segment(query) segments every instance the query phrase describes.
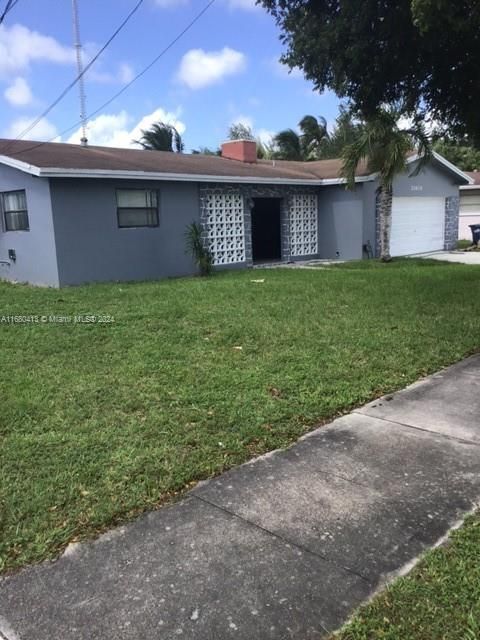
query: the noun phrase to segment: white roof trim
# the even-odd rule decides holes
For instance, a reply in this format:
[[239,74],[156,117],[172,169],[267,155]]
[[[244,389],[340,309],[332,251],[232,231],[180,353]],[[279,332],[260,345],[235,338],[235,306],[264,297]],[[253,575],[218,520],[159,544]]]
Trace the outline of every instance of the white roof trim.
[[[468,184],[474,184],[474,180],[468,175],[458,168],[457,166],[450,162],[444,157],[433,150],[432,154],[434,159],[454,173],[468,182]],[[407,164],[410,164],[420,159],[420,154],[416,154],[407,158]]]
[[[343,178],[313,179],[243,176],[226,176],[183,173],[154,172],[94,169],[70,169],[50,167],[38,167],[4,155],[0,155],[0,163],[38,177],[57,178],[68,177],[89,178],[134,179],[165,181],[203,182],[276,184],[325,186],[332,185],[344,185],[347,181]],[[479,188],[473,179],[438,153],[433,152],[433,156],[436,160],[475,188]],[[355,183],[360,183],[377,180],[377,174],[356,177]],[[408,158],[407,164],[411,164],[421,157],[417,154]],[[461,186],[460,188],[469,188]]]
[[[344,178],[318,179],[312,177],[311,179],[272,177],[242,176],[231,176],[158,172],[91,169],[70,169],[50,167],[44,167],[40,168],[11,158],[7,156],[0,156],[0,163],[9,166],[38,177],[53,178],[66,178],[70,177],[83,178],[96,178],[128,180],[162,181],[207,182],[233,183],[240,184],[246,183],[299,185],[322,186],[347,184]],[[374,180],[375,176],[362,176],[357,178],[355,182],[364,182]]]
[[480,190],[480,184],[476,184],[474,183],[472,184],[459,186],[460,190],[464,191],[473,190]]
[[35,166],[12,158],[8,156],[0,155],[0,163],[5,165],[19,170],[34,176],[40,176],[40,169]]

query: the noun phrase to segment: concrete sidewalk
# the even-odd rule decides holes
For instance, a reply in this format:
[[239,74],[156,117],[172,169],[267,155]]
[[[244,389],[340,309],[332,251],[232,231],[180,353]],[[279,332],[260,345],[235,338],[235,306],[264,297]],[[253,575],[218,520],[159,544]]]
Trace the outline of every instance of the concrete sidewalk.
[[469,252],[457,250],[453,251],[440,251],[416,255],[410,257],[419,258],[424,258],[450,262],[474,265],[480,265],[480,252],[476,251]]
[[59,560],[32,567],[0,580],[0,636],[10,640],[142,640],[179,638],[200,640],[321,639],[340,626],[356,606],[441,537],[480,500],[480,356],[474,356],[395,395],[381,399],[310,434],[288,450],[272,453],[196,487],[178,504],[151,513],[92,542],[71,546]]

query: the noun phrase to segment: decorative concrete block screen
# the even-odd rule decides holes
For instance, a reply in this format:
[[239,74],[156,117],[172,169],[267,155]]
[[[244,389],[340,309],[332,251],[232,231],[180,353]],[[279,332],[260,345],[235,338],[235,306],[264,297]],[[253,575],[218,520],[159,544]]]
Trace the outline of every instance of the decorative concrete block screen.
[[318,202],[317,195],[306,194],[300,195],[292,195],[289,214],[291,254],[292,257],[313,255],[318,253]]
[[245,262],[245,256],[244,204],[242,194],[211,194],[206,196],[205,206],[206,226],[206,232],[210,249],[213,255],[214,265],[224,265]]

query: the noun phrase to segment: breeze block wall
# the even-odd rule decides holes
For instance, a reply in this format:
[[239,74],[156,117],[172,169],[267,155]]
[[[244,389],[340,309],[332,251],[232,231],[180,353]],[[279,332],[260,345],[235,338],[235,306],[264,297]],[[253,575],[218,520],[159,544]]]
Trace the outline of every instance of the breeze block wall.
[[210,195],[238,195],[243,199],[244,221],[244,235],[245,261],[238,263],[232,263],[232,266],[242,264],[246,266],[253,266],[252,239],[252,227],[251,214],[254,204],[253,198],[281,198],[280,207],[281,247],[281,262],[288,262],[292,260],[298,260],[318,258],[318,254],[291,258],[291,246],[289,214],[293,197],[300,195],[318,195],[318,189],[310,186],[284,185],[268,185],[211,183],[213,184],[201,184],[199,189],[200,199],[200,222],[204,230],[206,243],[208,240],[209,223],[208,218],[207,200]]

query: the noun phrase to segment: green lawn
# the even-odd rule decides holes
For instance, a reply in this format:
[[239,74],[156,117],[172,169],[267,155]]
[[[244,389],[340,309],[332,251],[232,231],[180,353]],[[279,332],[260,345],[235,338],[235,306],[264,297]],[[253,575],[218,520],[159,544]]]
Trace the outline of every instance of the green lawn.
[[480,513],[468,519],[462,529],[453,533],[447,545],[429,553],[409,575],[396,581],[369,604],[359,610],[350,624],[333,639],[340,640],[480,640]]
[[100,285],[54,290],[0,284],[1,316],[38,315],[111,314],[116,321],[111,324],[0,324],[2,364],[0,368],[0,509],[0,567],[5,570],[55,554],[70,541],[102,529],[164,502],[198,479],[216,474],[261,452],[289,444],[312,427],[388,391],[400,388],[420,377],[457,360],[480,347],[480,269],[474,266],[399,260],[387,266],[374,262],[320,270],[259,270],[224,273],[209,279],[183,279],[153,283]]

